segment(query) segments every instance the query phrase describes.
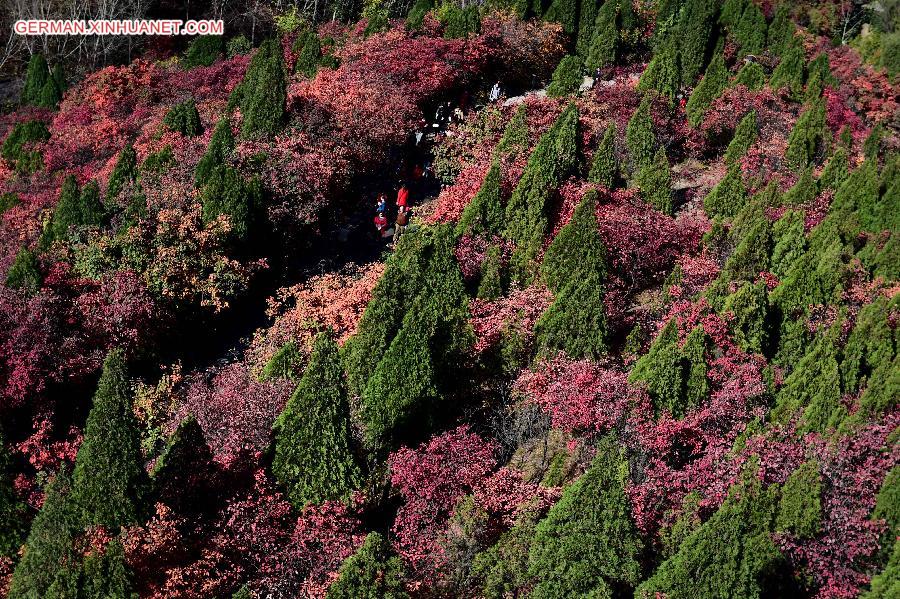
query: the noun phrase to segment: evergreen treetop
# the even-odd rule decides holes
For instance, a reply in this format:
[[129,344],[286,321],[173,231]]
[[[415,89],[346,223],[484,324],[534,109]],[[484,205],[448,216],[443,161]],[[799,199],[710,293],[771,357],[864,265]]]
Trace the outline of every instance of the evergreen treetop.
[[640,168],[651,163],[655,152],[657,143],[653,128],[653,122],[651,116],[651,104],[652,100],[649,94],[645,94],[639,106],[629,121],[626,131],[626,140],[632,172],[637,173]]
[[615,147],[616,129],[615,123],[611,122],[607,127],[601,140],[599,145],[592,158],[591,167],[588,176],[588,181],[611,189],[615,183],[619,172],[619,165]]
[[328,589],[326,599],[404,599],[408,597],[403,580],[403,567],[400,558],[394,555],[387,540],[376,531],[367,535],[365,540],[358,550],[341,565],[337,578]]
[[273,135],[280,130],[285,116],[286,106],[286,78],[281,47],[277,40],[269,39],[262,43],[252,59],[241,84],[240,106],[243,119],[241,133],[245,138],[263,135]]

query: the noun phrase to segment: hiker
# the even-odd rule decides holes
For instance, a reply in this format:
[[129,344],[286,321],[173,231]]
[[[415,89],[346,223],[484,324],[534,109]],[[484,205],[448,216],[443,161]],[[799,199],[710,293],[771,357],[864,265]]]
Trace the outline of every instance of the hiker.
[[440,128],[445,118],[445,110],[443,104],[439,104],[436,111],[433,126],[435,128]]
[[388,225],[388,221],[386,217],[384,212],[379,212],[374,219],[374,224],[379,236],[383,236],[386,229]]
[[453,111],[454,120],[458,122],[462,122],[464,120],[465,116],[463,110],[459,107],[458,107]]
[[376,213],[382,213],[386,212],[387,208],[386,201],[386,196],[382,191],[378,196],[376,203],[376,207],[375,209]]
[[409,191],[405,183],[401,181],[399,184],[399,188],[397,194],[397,199],[396,201],[398,208],[406,208],[408,204],[409,196]]
[[396,245],[401,235],[408,224],[411,210],[404,205],[399,208],[395,223],[393,242]]
[[501,93],[499,81],[497,81],[493,86],[490,91],[489,96],[489,101],[492,103],[497,101],[500,97]]

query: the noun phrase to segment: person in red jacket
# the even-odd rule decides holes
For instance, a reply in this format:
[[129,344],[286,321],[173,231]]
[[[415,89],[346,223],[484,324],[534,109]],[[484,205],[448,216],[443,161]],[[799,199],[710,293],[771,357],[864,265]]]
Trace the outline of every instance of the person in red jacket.
[[374,219],[374,224],[379,235],[382,236],[388,225],[388,220],[383,212],[379,212]]
[[397,194],[397,204],[398,208],[404,208],[408,207],[409,196],[409,192],[407,186],[401,182]]

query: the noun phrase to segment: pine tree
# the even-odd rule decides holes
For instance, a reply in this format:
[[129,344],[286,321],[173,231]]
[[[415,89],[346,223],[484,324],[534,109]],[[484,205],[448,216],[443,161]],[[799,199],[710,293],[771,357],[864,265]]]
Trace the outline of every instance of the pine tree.
[[637,361],[630,376],[631,382],[644,381],[647,385],[647,389],[654,401],[657,413],[667,408],[672,413],[683,413],[682,390],[685,384],[680,351],[678,344],[678,330],[674,318],[664,326],[646,354]]
[[58,86],[56,80],[51,76],[49,76],[40,91],[38,100],[36,104],[38,106],[51,109],[55,109],[62,98],[62,91]]
[[202,186],[206,184],[214,171],[219,167],[225,165],[228,157],[234,150],[235,142],[229,119],[227,114],[220,119],[215,128],[206,151],[198,163],[195,172],[195,180],[198,186]]
[[511,529],[504,533],[493,546],[475,556],[472,565],[472,575],[478,580],[485,599],[502,599],[516,595],[528,582],[528,560],[531,545],[534,539],[535,529],[539,515],[533,510],[526,509],[517,518]]
[[639,106],[629,121],[626,131],[626,141],[632,172],[637,173],[642,167],[651,163],[653,159],[657,143],[653,128],[653,122],[651,116],[651,99],[649,95],[645,94]]
[[327,500],[347,499],[360,482],[360,473],[350,448],[350,408],[337,346],[329,333],[321,333],[315,339],[310,361],[296,389],[273,427],[274,449],[272,472],[286,492],[288,498],[296,508],[300,509],[308,503],[319,504]]
[[164,118],[163,123],[170,131],[177,132],[190,137],[196,136],[202,133],[203,129],[200,118],[200,116],[193,98],[188,99],[175,105],[168,111]]
[[408,597],[403,580],[403,566],[401,560],[393,553],[387,540],[376,531],[368,534],[361,547],[341,565],[337,578],[328,589],[326,599],[404,599]]
[[296,380],[298,369],[302,367],[303,359],[297,346],[293,341],[288,341],[268,360],[259,376],[260,381],[268,381],[276,379],[283,379]]
[[893,309],[900,307],[900,295],[891,300],[883,296],[880,296],[859,310],[854,327],[845,344],[841,364],[842,387],[850,393],[856,393],[864,381],[871,376],[871,373],[883,364],[890,364],[897,353],[896,346],[896,334],[890,323],[890,315]]
[[665,149],[661,146],[657,151],[651,164],[642,167],[635,178],[635,182],[641,193],[641,197],[652,206],[664,214],[671,215],[673,212],[671,182],[671,171]]
[[767,38],[768,49],[776,56],[780,56],[792,45],[795,31],[795,26],[790,17],[790,4],[787,2],[782,2],[776,9],[773,20],[769,26]]
[[101,194],[99,185],[96,181],[91,180],[82,187],[79,199],[79,206],[81,214],[79,220],[79,224],[85,226],[98,226],[102,224],[106,217],[106,210],[101,200]]
[[591,167],[588,176],[588,181],[612,189],[618,176],[619,168],[615,145],[616,130],[616,126],[614,122],[610,122],[605,131],[602,139],[592,158]]
[[198,515],[208,504],[210,495],[213,491],[211,485],[214,474],[213,456],[206,440],[202,429],[194,416],[188,416],[179,424],[154,468],[152,474],[152,484],[156,501],[162,502],[180,515]]
[[711,216],[721,216],[725,218],[732,218],[737,214],[747,201],[746,190],[743,183],[741,169],[737,166],[731,166],[726,175],[709,193],[703,200],[704,210]]
[[408,31],[419,31],[422,29],[425,17],[434,7],[434,0],[417,0],[410,9],[407,15],[405,26]]
[[578,23],[578,2],[575,0],[552,0],[552,1],[546,12],[543,16],[543,20],[550,22],[558,22],[562,27],[564,32],[571,38],[576,34]]
[[456,234],[460,236],[468,233],[477,235],[482,234],[497,235],[502,232],[504,221],[504,209],[501,196],[501,176],[499,163],[494,161],[477,193],[464,210],[456,228]]
[[481,278],[477,292],[478,299],[491,300],[496,299],[503,295],[504,291],[502,249],[498,243],[490,247],[481,266]]
[[18,252],[14,261],[8,270],[5,283],[8,288],[13,289],[21,289],[30,294],[36,293],[41,287],[43,280],[35,253],[23,246]]
[[743,85],[752,91],[756,91],[762,88],[766,82],[766,77],[765,72],[762,67],[756,62],[751,61],[745,63],[738,72],[733,82],[733,85]]
[[739,25],[741,18],[749,3],[748,0],[726,0],[723,4],[719,15],[718,22],[729,32],[734,31]]
[[600,237],[596,218],[597,196],[596,191],[589,191],[577,206],[569,223],[562,227],[545,252],[541,270],[542,275],[549,288],[555,292],[561,292],[569,283],[578,281],[594,273],[602,280],[606,275],[606,250]]
[[817,187],[817,183],[811,168],[805,168],[797,182],[783,195],[782,201],[784,205],[791,206],[802,206],[815,198],[818,192]]
[[16,123],[4,141],[0,153],[3,158],[13,163],[17,171],[27,174],[38,170],[41,165],[41,155],[38,149],[31,148],[31,143],[49,139],[50,135],[45,122],[38,120],[30,120]]
[[27,530],[25,526],[26,516],[25,505],[18,499],[13,484],[12,473],[10,469],[11,457],[6,447],[2,428],[0,428],[0,558],[15,556],[21,545]]
[[730,312],[734,317],[731,322],[738,345],[746,352],[762,354],[767,347],[768,339],[767,320],[769,307],[766,289],[763,283],[744,282],[737,290],[724,300],[723,312]]
[[516,245],[512,258],[514,277],[521,283],[526,283],[533,277],[535,261],[540,251],[549,223],[547,214],[548,204],[552,193],[576,166],[577,156],[578,108],[572,102],[561,114],[548,132],[543,135],[530,156],[524,172],[513,192],[506,208],[506,224],[505,237]]
[[229,165],[213,169],[201,195],[204,222],[209,222],[224,214],[228,216],[231,227],[231,233],[237,241],[245,241],[253,229],[255,215],[262,204],[262,185],[256,177],[247,182],[239,171]]
[[638,85],[638,90],[646,92],[652,90],[672,100],[680,90],[682,73],[681,57],[674,41],[661,46],[654,54],[646,69],[641,75]]
[[715,99],[719,97],[728,85],[729,74],[724,62],[724,58],[721,53],[716,53],[706,70],[704,76],[694,89],[685,107],[689,123],[696,128],[701,122],[707,110]]
[[119,540],[113,539],[103,548],[102,553],[91,553],[84,560],[81,589],[77,596],[81,599],[138,599],[138,594],[133,591],[131,571],[126,562],[123,548]]
[[817,100],[806,108],[797,121],[789,136],[788,145],[785,156],[788,161],[797,166],[804,167],[810,164],[826,147],[830,139],[830,133],[827,127],[826,118],[826,110],[824,104],[821,100]]
[[113,350],[107,355],[85,428],[84,438],[77,455],[74,471],[71,498],[82,525],[101,525],[113,530],[125,525],[139,522],[143,507],[146,474],[143,467],[140,448],[140,431],[132,409],[124,355],[121,350]]
[[106,194],[106,199],[107,203],[112,203],[126,184],[135,180],[137,176],[137,156],[132,144],[128,143],[119,155],[115,166],[110,176],[107,187]]
[[746,7],[737,26],[733,29],[732,34],[740,49],[740,55],[757,54],[761,53],[765,47],[766,41],[766,31],[767,27],[765,17],[757,5],[750,1]]
[[595,273],[589,273],[583,280],[570,282],[563,287],[554,300],[535,325],[535,333],[538,345],[544,354],[559,350],[574,358],[591,358],[596,359],[605,354],[608,348],[607,343],[608,329],[603,301],[604,295],[603,280]]
[[71,479],[64,467],[50,480],[45,489],[45,498],[42,506],[32,523],[23,554],[14,571],[9,588],[8,599],[41,599],[47,596],[47,592],[67,560],[72,558],[72,541],[78,529],[77,516],[69,499]]
[[585,0],[580,2],[578,18],[578,24],[575,48],[577,55],[586,60],[588,56],[594,31],[594,27],[599,6],[598,1],[602,4],[602,0]]
[[741,158],[742,158],[757,139],[758,135],[758,131],[757,116],[755,110],[750,110],[741,120],[738,124],[733,137],[726,150],[724,155],[726,164],[730,166],[734,164]]
[[55,240],[65,239],[68,235],[69,227],[81,224],[80,190],[74,175],[66,175],[61,187],[60,198],[49,222],[43,234],[41,242],[41,247],[47,247]]
[[783,558],[771,539],[777,499],[777,490],[773,487],[763,490],[759,481],[752,475],[729,491],[729,496],[712,517],[686,538],[674,555],[659,566],[654,575],[638,588],[636,597],[652,597],[657,593],[672,597],[760,597],[769,582],[783,564]]
[[294,51],[297,55],[295,66],[295,72],[302,74],[305,78],[313,78],[318,70],[322,52],[320,39],[317,33],[313,29],[308,28],[298,35],[297,39],[294,44]]
[[22,90],[21,99],[21,104],[36,106],[40,105],[41,93],[50,76],[49,67],[43,55],[39,53],[31,54],[27,67],[24,86]]
[[185,54],[183,62],[184,67],[189,69],[200,66],[210,66],[225,53],[225,44],[224,37],[220,35],[202,35],[194,38]]
[[521,103],[505,128],[503,135],[498,143],[496,152],[501,153],[515,153],[523,151],[527,149],[529,145],[529,132],[528,128],[526,107],[525,103]]
[[788,532],[799,539],[811,539],[820,531],[822,483],[818,463],[811,459],[798,467],[788,478],[783,486],[776,523],[776,530],[780,532]]
[[586,56],[585,65],[589,72],[593,72],[615,62],[617,47],[619,43],[619,34],[616,22],[617,12],[617,0],[606,0],[597,12],[592,27],[592,34],[587,48],[585,52]]
[[536,583],[531,596],[549,599],[579,596],[603,597],[610,596],[611,587],[636,586],[641,574],[640,556],[643,546],[630,516],[625,490],[628,483],[628,463],[613,437],[606,437],[598,444],[597,453],[588,470],[565,490],[560,500],[537,526],[529,557],[529,573]]
[[241,133],[244,138],[262,135],[273,135],[280,130],[285,116],[286,96],[286,80],[281,47],[277,40],[270,39],[263,42],[252,59],[241,84],[240,105],[243,120]]
[[583,61],[578,55],[567,55],[559,63],[552,76],[551,82],[547,89],[547,93],[548,97],[559,97],[568,95],[577,92],[582,81],[582,77]]
[[803,48],[798,41],[792,41],[788,47],[784,50],[781,60],[773,72],[769,84],[772,89],[788,88],[795,97],[799,97],[802,93],[804,80],[803,75],[805,59]]

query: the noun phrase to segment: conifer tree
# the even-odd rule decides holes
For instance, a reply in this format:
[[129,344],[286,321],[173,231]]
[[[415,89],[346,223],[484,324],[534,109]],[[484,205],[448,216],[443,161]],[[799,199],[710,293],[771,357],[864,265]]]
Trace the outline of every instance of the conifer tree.
[[721,53],[716,53],[710,62],[702,79],[694,89],[685,107],[689,123],[696,128],[701,122],[707,110],[715,99],[719,97],[727,86],[729,75]]
[[569,223],[562,227],[547,249],[541,267],[542,275],[549,288],[555,292],[559,292],[571,282],[581,280],[593,272],[601,279],[606,276],[606,250],[600,237],[596,218],[597,196],[596,191],[589,191],[577,206]]
[[652,90],[670,99],[674,98],[681,88],[682,67],[680,62],[681,57],[674,41],[662,45],[654,54],[646,69],[641,75],[638,85],[638,89],[645,92]]
[[40,288],[43,281],[36,255],[24,246],[18,252],[14,261],[8,270],[5,283],[8,288],[13,289],[21,289],[30,294],[36,293]]
[[295,71],[307,78],[313,78],[318,70],[322,52],[321,47],[321,43],[318,35],[312,28],[308,28],[299,34],[294,45],[294,50],[297,54],[297,59],[295,65]]
[[175,105],[168,111],[164,118],[163,123],[169,130],[191,137],[201,134],[203,130],[199,113],[193,98],[188,99]]
[[36,104],[38,106],[51,109],[55,109],[62,98],[62,91],[58,86],[56,81],[52,75],[46,79],[46,81],[40,91],[39,98]]
[[756,91],[762,88],[766,82],[766,77],[765,72],[762,67],[756,62],[751,61],[745,63],[739,70],[733,82],[733,85],[743,85],[752,91]]
[[12,557],[16,555],[23,541],[26,532],[25,521],[26,516],[25,505],[18,499],[13,484],[12,474],[10,470],[11,457],[6,447],[2,428],[0,428],[0,557]]
[[128,143],[119,155],[115,166],[110,176],[107,187],[106,194],[106,199],[107,203],[112,203],[127,183],[135,180],[137,176],[137,156],[132,144]]
[[231,226],[231,233],[237,241],[245,241],[251,232],[256,214],[262,204],[262,185],[256,177],[248,181],[233,167],[227,165],[214,169],[211,173],[201,195],[204,222],[212,221],[220,215],[227,215]]
[[81,220],[80,190],[74,175],[66,175],[61,188],[59,200],[51,218],[42,236],[41,247],[47,247],[55,240],[67,238],[70,226],[79,225]]
[[40,599],[47,596],[47,592],[64,567],[66,560],[72,557],[72,542],[78,528],[77,516],[69,499],[71,487],[71,479],[64,467],[46,485],[44,502],[32,523],[23,554],[14,571],[10,584],[8,595],[9,599]]
[[235,142],[229,119],[226,114],[220,119],[215,128],[206,151],[198,163],[195,172],[195,180],[198,186],[202,186],[206,184],[215,169],[226,164],[227,158],[235,148]]
[[619,170],[618,159],[615,147],[616,127],[614,122],[610,122],[606,129],[599,145],[592,158],[591,167],[588,176],[588,181],[605,187],[611,189],[617,179]]
[[750,110],[741,120],[738,124],[733,137],[726,150],[725,155],[725,161],[728,166],[734,164],[741,158],[742,158],[757,139],[758,135],[758,131],[757,116],[755,110]]
[[804,68],[805,58],[803,49],[798,41],[792,41],[782,54],[781,60],[773,72],[769,84],[772,89],[788,88],[795,97],[799,97],[802,93],[804,80]]
[[401,560],[393,553],[387,540],[376,531],[368,534],[361,547],[341,565],[337,578],[328,589],[326,599],[404,599],[408,597],[403,580],[403,566]]
[[263,42],[252,59],[241,84],[240,106],[243,119],[241,133],[244,138],[262,135],[273,135],[280,130],[285,116],[286,96],[286,80],[281,46],[276,40],[270,39]]
[[638,588],[636,596],[652,598],[656,592],[671,597],[761,597],[769,580],[777,573],[783,562],[783,558],[771,538],[777,502],[776,488],[763,489],[756,478],[750,474],[742,483],[732,488],[728,497],[714,515],[686,538],[674,555],[661,564],[654,574]]
[[651,116],[651,99],[649,95],[645,94],[639,106],[629,121],[626,131],[626,141],[632,172],[636,173],[644,166],[652,162],[656,148],[657,143],[653,128],[653,122]]
[[578,55],[567,55],[560,62],[554,72],[550,83],[547,89],[547,95],[550,97],[559,97],[571,94],[577,92],[582,81],[582,75],[583,61]]
[[603,299],[604,295],[603,280],[594,272],[589,272],[582,281],[569,281],[556,296],[554,301],[535,324],[535,332],[538,344],[542,352],[546,354],[556,350],[561,351],[574,358],[590,358],[597,359],[607,351],[607,326]]
[[530,156],[524,172],[514,190],[506,208],[506,224],[505,237],[516,245],[512,258],[514,276],[521,283],[526,283],[533,277],[535,261],[540,251],[548,226],[547,206],[552,193],[576,166],[577,152],[578,108],[572,102],[561,114],[548,132],[543,135]]
[[776,530],[783,532],[788,532],[800,539],[811,539],[819,532],[821,519],[821,504],[822,484],[817,461],[810,460],[798,467],[788,478],[783,486],[776,523]]
[[106,211],[101,199],[101,195],[99,185],[96,181],[91,180],[82,187],[79,200],[79,205],[81,214],[79,220],[79,225],[90,226],[97,226],[101,225],[106,217]]
[[41,93],[44,87],[51,75],[45,57],[40,53],[33,53],[30,58],[27,66],[24,86],[22,90],[21,99],[21,104],[36,106],[40,105]]
[[780,3],[776,9],[773,19],[768,29],[767,42],[768,48],[774,55],[778,56],[782,55],[792,43],[795,31],[795,26],[790,17],[789,2],[784,1]]
[[431,0],[417,0],[410,9],[407,15],[405,26],[408,31],[419,31],[422,29],[425,17],[434,7],[434,2]]
[[487,252],[481,267],[481,278],[477,292],[478,299],[492,300],[497,298],[503,295],[504,289],[502,253],[502,248],[498,243],[490,247]]
[[200,513],[208,503],[212,489],[211,484],[214,473],[213,456],[202,429],[194,416],[188,416],[178,426],[168,443],[164,452],[157,462],[152,473],[152,483],[155,499],[165,504],[181,515],[195,515]]
[[671,215],[673,211],[671,183],[671,171],[664,147],[661,146],[657,151],[651,163],[641,168],[638,172],[635,181],[643,199],[652,206],[664,214]]
[[711,39],[718,12],[718,3],[710,0],[685,0],[680,12],[676,38],[678,43],[677,57],[681,85],[692,86],[702,71],[706,62]]
[[510,120],[505,129],[503,135],[498,143],[497,148],[497,153],[514,153],[523,151],[527,149],[529,144],[527,114],[525,103],[521,103]]
[[543,16],[543,20],[550,22],[558,22],[562,27],[564,32],[570,37],[574,36],[577,30],[578,20],[578,2],[575,0],[552,0],[549,6]]
[[605,0],[597,12],[592,27],[592,34],[584,52],[586,56],[585,65],[590,73],[614,63],[619,42],[619,31],[617,25],[617,0]]
[[484,595],[488,599],[501,599],[515,595],[528,584],[528,561],[530,548],[533,541],[538,515],[534,510],[526,509],[516,520],[511,529],[504,533],[493,546],[475,556],[472,566],[472,573],[479,583]]
[[146,474],[143,467],[140,448],[140,431],[132,409],[124,355],[121,350],[113,350],[107,355],[85,428],[84,438],[77,455],[74,471],[71,498],[82,525],[101,525],[115,531],[121,526],[139,522],[143,507]]
[[830,139],[830,133],[827,127],[826,118],[826,110],[824,104],[821,100],[817,100],[806,108],[797,121],[789,136],[786,157],[792,164],[803,167],[809,165],[826,146]]
[[[698,324],[687,337],[681,351],[682,357],[682,367],[685,371],[684,412],[703,404],[709,396],[710,390],[707,360],[708,338],[702,326]],[[680,417],[684,414],[680,410],[672,413],[676,417]]]
[[740,55],[755,54],[761,53],[765,47],[766,41],[766,29],[767,27],[765,17],[762,12],[756,4],[752,2],[748,2],[736,27],[732,30],[732,34],[740,49]]
[[84,559],[81,588],[77,596],[86,599],[138,599],[138,594],[133,591],[131,571],[126,562],[123,548],[119,539],[113,539],[102,549],[102,553],[94,552],[90,554]]
[[575,47],[576,54],[586,61],[588,56],[594,31],[594,27],[599,7],[598,2],[602,5],[602,0],[584,0],[579,7],[577,33]]
[[473,234],[482,234],[497,235],[502,232],[504,221],[504,208],[502,203],[501,176],[499,163],[494,161],[477,193],[465,208],[456,228],[456,235]]
[[748,0],[726,0],[722,5],[719,16],[718,21],[726,30],[730,32],[735,30],[739,25],[741,18],[749,3]]
[[0,155],[12,163],[17,173],[28,174],[35,172],[42,167],[42,156],[40,150],[32,146],[33,142],[37,142],[49,139],[50,134],[45,123],[39,120],[29,120],[22,122],[16,123],[3,143]]
[[637,361],[630,376],[631,382],[640,381],[646,382],[648,391],[653,398],[657,413],[668,408],[673,413],[682,413],[682,389],[684,385],[684,378],[680,351],[678,345],[678,328],[673,318],[664,326],[646,354]]
[[296,389],[273,426],[274,450],[272,472],[283,488],[292,504],[299,509],[308,503],[319,504],[327,500],[346,499],[360,483],[360,473],[350,448],[350,408],[337,346],[329,333],[320,333],[315,339],[310,361]]
[[818,192],[816,179],[813,175],[811,168],[805,168],[800,177],[797,181],[782,197],[783,204],[790,206],[801,206],[814,199]]
[[288,341],[280,348],[276,352],[266,363],[259,377],[261,381],[267,381],[277,379],[285,379],[296,380],[298,370],[302,365],[302,357],[296,344],[292,341]]
[[741,169],[737,166],[731,166],[726,175],[709,193],[703,200],[704,209],[709,215],[730,218],[734,217],[746,203],[746,190],[743,183]]
[[55,82],[57,87],[60,91],[60,93],[64,93],[68,88],[66,77],[62,63],[58,63],[52,68],[51,75]]
[[900,297],[896,296],[892,301],[882,295],[862,307],[858,313],[854,327],[845,344],[841,364],[841,373],[842,385],[849,393],[855,393],[868,376],[882,364],[889,364],[897,354],[896,337],[900,337],[890,325],[890,315],[893,308],[900,307]]
[[249,587],[245,584],[232,595],[230,599],[253,599]]
[[614,438],[606,437],[598,444],[597,453],[588,470],[564,491],[562,498],[537,525],[529,557],[529,573],[536,582],[531,596],[560,599],[576,596],[609,597],[612,588],[635,586],[641,576],[640,555],[643,547],[629,513],[625,490],[628,483],[628,464]]
[[225,53],[225,44],[224,37],[220,35],[202,35],[194,38],[185,54],[183,65],[188,69],[200,66],[210,66]]
[[741,348],[749,353],[762,354],[767,347],[768,337],[767,325],[768,309],[768,297],[764,283],[744,282],[737,290],[726,298],[724,302],[723,311],[733,314],[732,324],[736,340]]

